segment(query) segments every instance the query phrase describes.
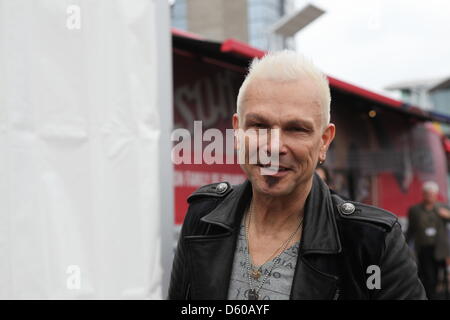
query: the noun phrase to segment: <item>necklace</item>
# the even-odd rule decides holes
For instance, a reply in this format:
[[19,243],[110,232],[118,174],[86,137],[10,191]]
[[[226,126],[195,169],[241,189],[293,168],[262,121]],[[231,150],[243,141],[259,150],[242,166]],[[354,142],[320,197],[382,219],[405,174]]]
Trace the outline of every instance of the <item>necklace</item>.
[[[249,228],[251,219],[252,211],[252,205],[248,213],[248,223],[246,226],[246,232],[247,252],[246,257],[247,273],[250,290],[249,289],[248,298],[250,300],[258,300],[259,296],[259,292],[267,279],[272,272],[279,259],[281,255],[286,249],[287,246],[300,228],[303,222],[303,217],[301,220],[297,228],[281,246],[261,265],[255,271],[251,265],[250,261],[249,244]],[[273,262],[269,270],[265,275],[261,283],[257,289],[253,288],[252,281],[252,276],[256,281],[261,276],[261,272],[259,269],[277,253],[281,249],[280,253],[276,257]]]

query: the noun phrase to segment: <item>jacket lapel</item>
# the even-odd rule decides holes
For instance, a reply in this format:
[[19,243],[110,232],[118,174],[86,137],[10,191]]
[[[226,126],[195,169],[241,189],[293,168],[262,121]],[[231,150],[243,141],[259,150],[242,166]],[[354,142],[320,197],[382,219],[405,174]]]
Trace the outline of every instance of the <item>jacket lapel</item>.
[[329,299],[337,299],[339,294],[338,285],[338,255],[342,249],[335,218],[333,204],[330,192],[328,188],[319,177],[315,174],[313,178],[313,184],[305,204],[304,217],[304,226],[297,263],[291,290],[291,299],[297,300],[306,299],[316,300]]
[[248,181],[243,184],[235,187],[225,199],[212,211],[201,219],[202,221],[219,227],[223,232],[199,236],[186,236],[184,239],[186,242],[193,278],[193,282],[191,286],[191,295],[193,299],[227,299],[229,284],[237,239],[240,223],[247,205],[251,196],[251,186]]
[[190,254],[190,258],[191,272],[193,279],[191,286],[191,295],[192,299],[217,299],[226,300],[232,263],[233,261],[235,245],[235,236],[234,232],[228,232],[218,236],[205,236],[201,238],[192,239],[186,238],[188,244],[187,248]]

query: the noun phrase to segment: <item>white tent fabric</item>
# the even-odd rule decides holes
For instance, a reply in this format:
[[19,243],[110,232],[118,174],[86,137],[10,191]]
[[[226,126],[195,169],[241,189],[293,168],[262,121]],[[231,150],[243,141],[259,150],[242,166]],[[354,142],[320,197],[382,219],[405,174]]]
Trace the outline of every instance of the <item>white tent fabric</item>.
[[162,286],[159,179],[158,142],[160,134],[157,73],[153,72],[157,65],[156,20],[155,0],[0,0],[0,299],[142,299],[163,298]]

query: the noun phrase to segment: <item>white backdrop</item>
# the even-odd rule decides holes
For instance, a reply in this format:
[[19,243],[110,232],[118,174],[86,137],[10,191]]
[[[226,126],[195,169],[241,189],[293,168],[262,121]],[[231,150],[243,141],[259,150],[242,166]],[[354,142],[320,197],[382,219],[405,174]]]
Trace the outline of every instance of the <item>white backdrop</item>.
[[[168,8],[161,13],[158,9],[167,7],[166,0],[0,0],[0,298],[87,299],[110,298],[162,298],[161,235],[160,167],[159,148],[161,110],[171,109],[171,105],[158,105],[164,100],[160,95],[171,91],[160,87],[169,83],[160,79],[161,73],[171,73],[158,60],[158,40],[163,36],[169,38]],[[157,26],[161,14],[167,15],[167,24]]]

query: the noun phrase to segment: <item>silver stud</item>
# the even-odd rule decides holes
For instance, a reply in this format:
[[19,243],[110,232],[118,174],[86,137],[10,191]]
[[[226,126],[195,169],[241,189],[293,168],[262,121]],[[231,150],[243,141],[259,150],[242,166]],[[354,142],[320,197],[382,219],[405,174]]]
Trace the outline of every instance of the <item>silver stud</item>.
[[341,212],[342,214],[349,215],[355,212],[355,207],[352,203],[346,202],[340,206]]
[[219,183],[216,188],[216,192],[220,194],[224,193],[228,188],[228,185],[225,183]]

